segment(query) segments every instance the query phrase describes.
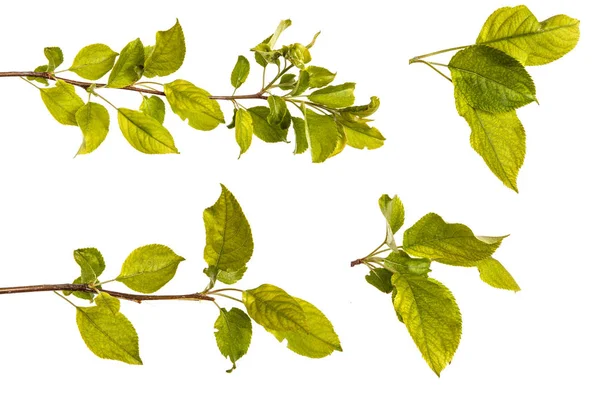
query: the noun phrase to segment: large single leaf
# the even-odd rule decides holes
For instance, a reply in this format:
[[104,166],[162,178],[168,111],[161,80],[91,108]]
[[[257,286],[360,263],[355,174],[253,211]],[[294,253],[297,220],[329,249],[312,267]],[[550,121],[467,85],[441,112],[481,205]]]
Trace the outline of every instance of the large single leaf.
[[76,114],[76,121],[82,132],[83,136],[83,141],[77,153],[78,154],[87,154],[93,152],[105,139],[108,133],[110,120],[108,112],[105,107],[97,103],[89,102],[83,106],[80,107]]
[[90,80],[97,80],[103,76],[112,69],[118,54],[105,44],[92,44],[81,49],[75,57],[73,63],[69,69],[71,71],[83,78]]
[[331,83],[335,79],[336,73],[333,73],[327,69],[322,67],[314,66],[309,66],[305,69],[309,76],[309,84],[308,82],[310,88],[320,88],[325,86]]
[[304,109],[306,133],[307,141],[311,151],[312,163],[320,163],[331,157],[336,149],[338,142],[338,126],[332,117],[328,115],[321,115],[309,109]]
[[520,291],[520,287],[509,272],[504,267],[500,262],[491,257],[477,262],[477,267],[479,271],[481,280],[495,288],[515,291]]
[[210,99],[210,94],[204,90],[187,81],[179,79],[164,85],[164,91],[168,101],[174,113],[180,116],[182,120],[188,119],[189,126],[199,130],[208,131],[214,129],[220,124],[225,122],[223,114],[217,101]]
[[451,361],[460,342],[462,326],[462,321],[460,311],[452,294],[444,285],[433,279],[415,275],[407,275],[393,274],[392,282],[396,290],[393,302],[396,312],[401,318],[414,341],[431,369],[439,376],[441,372]]
[[338,120],[347,138],[347,144],[353,148],[362,149],[376,149],[383,146],[385,139],[384,137],[377,128],[369,126],[365,121],[354,121],[343,117]]
[[81,275],[79,279],[82,284],[88,284],[97,281],[98,277],[101,275],[105,268],[105,263],[102,255],[98,249],[94,248],[82,248],[74,251],[74,258],[81,269]]
[[228,311],[221,307],[220,314],[214,325],[216,342],[220,351],[224,357],[229,358],[233,365],[227,372],[230,373],[236,368],[236,361],[246,354],[251,342],[252,332],[252,326],[251,321],[247,314],[241,310],[235,307]]
[[76,320],[80,333],[85,343],[92,352],[101,358],[121,361],[130,364],[141,365],[142,361],[139,355],[138,336],[132,324],[123,314],[119,312],[120,306],[119,300],[105,293],[101,293],[95,298],[96,306],[90,307],[77,307]]
[[204,251],[204,259],[210,266],[214,266],[221,271],[236,272],[245,267],[252,255],[254,246],[250,226],[238,202],[231,192],[223,185],[221,185],[222,191],[214,205],[204,210],[203,216],[206,232],[206,243]]
[[151,78],[158,76],[166,76],[173,73],[179,69],[183,63],[186,52],[186,46],[183,31],[177,19],[175,25],[171,28],[165,31],[158,31],[156,34],[156,44],[150,49],[148,54],[145,59],[144,68],[144,76]]
[[526,66],[543,65],[558,59],[573,49],[576,45],[580,37],[579,21],[564,15],[556,15],[540,23],[525,5],[513,7],[504,7],[497,10],[487,19],[477,39],[477,44],[482,44],[499,49],[516,59]]
[[142,76],[145,57],[144,56],[144,47],[139,38],[132,41],[125,46],[120,53],[116,63],[112,69],[108,79],[107,87],[116,88],[122,88],[130,85],[139,80]]
[[250,63],[246,57],[239,55],[236,64],[233,69],[230,78],[232,86],[237,89],[245,82],[249,74],[250,68]]
[[459,113],[467,122],[471,129],[470,143],[473,148],[483,159],[492,172],[508,187],[518,193],[517,178],[519,170],[523,164],[526,151],[526,136],[523,126],[518,118],[515,110],[502,113],[492,113],[471,107],[463,98],[460,93],[456,92],[456,107]]
[[354,103],[355,98],[354,95],[355,83],[345,83],[340,85],[330,86],[317,90],[308,95],[308,99],[314,102],[333,108],[338,108],[350,106]]
[[308,332],[309,328],[307,322],[307,318],[303,309],[296,299],[280,288],[269,284],[264,284],[254,289],[243,291],[243,301],[250,317],[260,325],[268,330],[283,331],[303,331]]
[[66,125],[78,126],[76,116],[77,112],[84,104],[83,100],[76,94],[74,86],[60,80],[56,82],[56,86],[51,88],[41,88],[40,91],[41,97],[44,103],[51,114],[59,123]]
[[175,145],[173,138],[169,132],[158,120],[139,111],[122,108],[118,108],[118,124],[124,136],[131,145],[140,152],[148,154],[156,154],[179,153]]
[[145,114],[157,120],[161,124],[163,124],[166,110],[164,102],[160,97],[156,96],[144,96],[141,104],[139,110]]
[[340,341],[331,323],[323,313],[313,305],[299,298],[294,298],[296,302],[300,305],[305,314],[307,330],[291,330],[285,331],[269,330],[280,342],[287,339],[287,347],[294,352],[300,355],[312,358],[322,358],[327,356],[336,351],[342,351]]
[[235,137],[238,144],[240,148],[240,156],[247,151],[251,144],[254,129],[253,124],[253,119],[251,114],[247,110],[240,108],[236,111],[235,118]]
[[270,143],[283,142],[287,142],[287,130],[282,128],[280,124],[276,124],[274,125],[268,122],[268,118],[270,114],[270,110],[268,107],[260,106],[248,108],[248,112],[252,115],[253,130],[254,134],[263,141]]
[[452,223],[446,223],[438,214],[430,213],[423,217],[410,228],[405,231],[403,241],[403,249],[409,254],[434,260],[447,264],[463,266],[476,266],[476,261],[490,257],[501,244],[503,237],[476,237],[468,227],[462,224]]
[[464,98],[467,103],[474,108],[495,113],[510,111],[523,106],[536,100],[536,92],[534,83],[522,64],[515,59],[497,49],[481,45],[475,45],[457,52],[452,58],[448,65],[455,88]]
[[123,283],[132,290],[143,293],[151,293],[155,292],[161,288],[173,278],[177,270],[178,265],[185,259],[173,252],[170,248],[163,245],[153,244],[140,247],[131,252],[124,262],[120,273],[116,280]]

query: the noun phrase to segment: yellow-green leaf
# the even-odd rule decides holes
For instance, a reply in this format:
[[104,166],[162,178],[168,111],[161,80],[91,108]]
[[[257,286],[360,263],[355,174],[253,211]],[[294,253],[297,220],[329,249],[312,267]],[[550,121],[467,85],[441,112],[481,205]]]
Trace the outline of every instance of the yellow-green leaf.
[[439,376],[441,372],[451,361],[460,342],[462,326],[462,321],[460,311],[450,290],[436,280],[422,276],[410,275],[402,275],[395,273],[391,279],[396,291],[393,302],[396,312],[402,319],[406,327],[425,360],[434,372]]
[[98,249],[94,248],[85,248],[81,249],[74,250],[74,258],[81,269],[81,275],[79,279],[82,284],[88,284],[92,282],[95,282],[105,269],[105,263],[102,255]]
[[306,127],[305,120],[301,118],[297,117],[292,117],[293,126],[295,134],[295,147],[294,154],[301,154],[308,149],[308,143],[306,135]]
[[238,202],[231,192],[223,185],[221,185],[222,191],[214,205],[204,210],[203,216],[206,232],[206,243],[204,251],[204,259],[210,266],[214,266],[219,270],[224,271],[235,272],[245,267],[252,255],[254,246],[250,226]]
[[235,137],[238,144],[240,148],[240,156],[247,151],[251,144],[253,132],[253,119],[251,114],[247,110],[240,108],[236,111],[235,118]]
[[504,267],[500,262],[491,257],[483,260],[478,261],[476,265],[479,271],[481,280],[493,287],[501,289],[516,291],[520,291],[520,287],[509,272]]
[[309,76],[309,88],[320,88],[325,86],[331,83],[335,79],[336,73],[333,73],[327,69],[322,67],[314,66],[309,66],[305,69]]
[[47,71],[52,72],[61,64],[63,63],[64,59],[62,50],[58,47],[45,47],[44,50],[44,54],[48,61],[48,66]]
[[370,104],[348,107],[338,110],[342,113],[347,113],[357,117],[367,117],[373,115],[378,109],[380,105],[380,101],[378,97],[372,96],[369,103]]
[[373,286],[379,290],[384,293],[391,293],[393,289],[391,282],[391,278],[394,273],[384,268],[375,268],[370,271],[365,277],[366,281]]
[[132,290],[143,293],[151,293],[155,292],[161,288],[173,278],[177,270],[178,266],[185,258],[179,256],[168,247],[163,245],[152,244],[140,247],[131,252],[124,262],[120,273],[116,280],[123,283]]
[[322,358],[328,356],[335,351],[342,351],[342,349],[339,338],[334,329],[332,324],[329,320],[320,310],[310,303],[299,298],[294,298],[296,302],[300,305],[305,314],[306,320],[306,330],[268,330],[281,342],[286,339],[288,349],[300,355],[312,358]]
[[105,44],[92,44],[81,49],[75,57],[73,63],[69,69],[71,71],[83,78],[90,80],[97,80],[103,76],[112,69],[118,54]]
[[42,100],[53,117],[61,124],[68,125],[77,126],[76,113],[84,104],[83,100],[76,94],[74,86],[60,80],[56,82],[56,87],[46,88],[40,88],[40,92]]
[[405,217],[405,213],[404,206],[396,194],[392,199],[386,193],[380,197],[379,202],[379,206],[381,211],[384,216],[389,227],[393,235],[403,226]]
[[109,114],[105,107],[98,103],[88,102],[77,111],[76,116],[76,121],[82,132],[83,136],[83,140],[77,154],[87,154],[93,152],[105,139],[109,130],[109,122],[110,124]]
[[309,148],[310,146],[312,161],[314,163],[319,163],[323,162],[333,154],[338,144],[338,126],[332,117],[328,115],[320,115],[309,109],[304,108],[306,135]]
[[273,125],[268,122],[268,118],[271,110],[267,107],[262,106],[258,106],[247,109],[252,116],[253,130],[254,134],[263,141],[270,143],[283,142],[287,142],[287,130],[282,128],[280,124]]
[[124,136],[131,145],[140,152],[150,154],[156,154],[179,153],[175,145],[173,138],[167,129],[157,120],[139,111],[122,108],[118,108],[118,120],[119,126]]
[[220,124],[225,122],[223,114],[217,101],[210,99],[210,94],[206,91],[185,80],[179,79],[164,85],[164,91],[168,101],[174,113],[180,116],[182,120],[188,119],[189,126],[199,130],[208,131],[214,129]]
[[536,100],[536,90],[532,79],[521,63],[498,49],[482,45],[475,45],[459,51],[453,56],[448,65],[456,91],[463,96],[466,102],[474,108],[494,113],[507,112],[523,106]]
[[155,119],[160,123],[163,124],[165,116],[165,106],[164,102],[160,97],[156,96],[144,96],[141,104],[139,110],[145,114]]
[[518,193],[517,178],[519,170],[523,164],[526,151],[526,137],[524,129],[514,110],[503,113],[492,113],[471,107],[458,92],[455,92],[457,109],[459,113],[467,122],[471,129],[470,143],[473,148],[484,160],[491,171],[508,187]]
[[247,58],[240,55],[237,60],[236,64],[233,69],[230,78],[232,86],[237,89],[245,82],[249,74],[250,68],[250,64]]
[[150,48],[146,57],[144,65],[144,76],[151,78],[158,76],[166,76],[173,73],[179,69],[183,63],[186,52],[185,38],[180,24],[177,19],[175,25],[171,28],[165,31],[158,31],[156,34],[156,44]]
[[425,276],[429,276],[431,260],[427,258],[415,258],[411,257],[403,251],[400,250],[391,252],[384,260],[383,263],[386,269],[399,274],[411,274]]
[[308,95],[308,99],[314,102],[333,108],[338,108],[350,106],[353,104],[355,99],[354,95],[355,83],[345,83],[340,85],[330,86],[317,90]]
[[233,365],[227,372],[230,373],[236,368],[236,363],[242,356],[246,354],[251,342],[252,332],[252,326],[251,321],[247,314],[241,310],[235,307],[228,311],[221,307],[220,314],[214,325],[215,330],[215,336],[218,348],[224,357],[229,358]]
[[362,149],[366,148],[370,150],[379,148],[384,145],[385,138],[376,127],[371,127],[365,122],[352,121],[343,117],[339,119],[339,124],[342,128],[347,138],[347,144],[353,148]]
[[541,65],[549,63],[562,57],[576,46],[580,35],[579,20],[571,18],[565,15],[556,15],[540,23],[525,5],[513,7],[504,7],[497,10],[487,19],[477,39],[477,44],[482,44],[496,48],[515,58],[523,64],[527,66]]
[[303,331],[308,332],[309,328],[307,322],[307,318],[303,309],[296,299],[280,288],[269,284],[264,284],[254,289],[243,291],[242,299],[247,310],[249,316],[260,325],[268,330],[283,331]]
[[438,214],[430,213],[423,217],[404,233],[403,248],[406,252],[412,255],[431,259],[443,263],[461,266],[476,266],[477,261],[490,257],[501,244],[503,237],[476,237],[468,227],[462,224],[452,223],[446,223]]
[[132,41],[125,46],[120,53],[116,63],[112,69],[108,79],[107,87],[114,88],[122,88],[132,84],[140,79],[143,73],[144,61],[144,47],[139,38]]
[[90,307],[77,307],[76,320],[80,333],[85,343],[92,352],[101,358],[121,361],[130,364],[141,365],[142,361],[139,355],[138,336],[132,324],[123,314],[119,312],[120,304],[119,300],[105,293],[100,293],[95,299],[96,306]]

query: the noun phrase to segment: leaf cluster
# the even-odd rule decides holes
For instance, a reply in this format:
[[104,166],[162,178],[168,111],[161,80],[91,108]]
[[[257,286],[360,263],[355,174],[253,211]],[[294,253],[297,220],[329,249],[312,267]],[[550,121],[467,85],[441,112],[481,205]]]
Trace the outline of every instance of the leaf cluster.
[[397,196],[391,198],[384,194],[379,200],[379,205],[386,221],[386,234],[384,242],[370,254],[353,262],[352,265],[363,265],[370,268],[365,280],[383,293],[391,294],[393,307],[399,320],[404,323],[408,331],[430,368],[438,375],[451,361],[460,341],[462,330],[462,320],[459,308],[450,290],[438,281],[430,277],[431,265],[433,261],[453,266],[474,267],[479,270],[480,278],[486,283],[497,288],[515,291],[520,291],[519,286],[503,265],[492,256],[506,236],[493,237],[485,236],[476,236],[466,225],[455,223],[447,223],[439,215],[432,213],[425,215],[412,226],[404,231],[401,247],[396,241],[395,235],[404,224],[405,213],[403,204]]
[[[296,353],[313,358],[323,358],[335,351],[342,351],[339,339],[331,323],[321,311],[309,302],[293,296],[276,286],[269,284],[264,284],[252,289],[244,290],[233,288],[216,289],[215,285],[220,282],[229,285],[237,283],[244,275],[254,247],[250,226],[238,202],[228,189],[222,186],[222,192],[215,204],[204,211],[204,220],[206,231],[206,244],[203,257],[208,265],[204,272],[210,280],[204,291],[183,295],[152,295],[172,280],[184,259],[167,246],[156,244],[147,245],[135,249],[123,262],[120,273],[116,278],[106,281],[99,280],[105,269],[105,262],[99,250],[95,248],[78,249],[74,253],[75,262],[80,266],[80,275],[72,284],[84,284],[89,291],[63,292],[64,297],[71,295],[94,304],[90,307],[78,306],[69,301],[76,309],[76,322],[84,342],[92,352],[101,358],[111,359],[133,364],[143,364],[139,354],[138,335],[133,325],[120,311],[120,299],[136,301],[182,299],[214,302],[219,312],[214,324],[216,341],[219,351],[234,364],[228,372],[236,368],[236,363],[249,350],[252,334],[252,321],[262,326],[280,341],[287,340],[287,347]],[[119,282],[141,295],[122,293],[103,289],[103,285],[114,281]],[[237,307],[226,309],[215,302],[219,297],[239,302],[246,311]],[[230,292],[241,293],[241,299],[231,296]]]
[[526,145],[525,130],[517,115],[516,110],[532,102],[537,102],[536,89],[532,78],[525,67],[543,65],[557,60],[572,50],[576,45],[580,37],[579,21],[564,15],[557,15],[540,22],[526,6],[504,7],[495,11],[484,24],[474,45],[460,48],[447,65],[423,60],[428,57],[457,49],[444,50],[412,58],[409,63],[424,63],[445,76],[436,66],[447,67],[450,71],[454,92],[457,111],[467,122],[471,129],[470,143],[473,148],[484,160],[491,171],[508,187],[517,192],[517,175],[525,159]]
[[[44,51],[48,64],[37,67],[28,79],[48,86],[48,81],[57,81],[53,87],[38,87],[44,103],[51,114],[59,123],[79,127],[83,135],[83,141],[77,153],[86,154],[96,150],[107,136],[110,124],[109,113],[103,104],[91,100],[96,99],[113,107],[117,112],[118,125],[125,139],[138,151],[148,154],[179,153],[172,135],[164,125],[167,108],[196,130],[209,131],[226,122],[217,99],[232,102],[234,109],[229,129],[235,129],[235,139],[240,149],[240,156],[249,149],[254,136],[268,143],[288,142],[288,134],[293,126],[295,138],[295,155],[310,150],[312,162],[321,162],[341,152],[346,145],[360,149],[373,149],[381,147],[385,139],[378,130],[370,125],[371,117],[379,108],[379,99],[373,96],[367,105],[354,106],[355,83],[333,84],[336,74],[323,67],[308,65],[312,60],[310,51],[319,34],[307,45],[296,43],[277,47],[277,41],[285,29],[291,25],[290,19],[281,22],[274,33],[252,49],[256,63],[262,69],[263,81],[260,90],[253,94],[236,95],[237,90],[245,83],[250,72],[250,63],[246,57],[240,55],[231,74],[232,96],[215,96],[186,80],[179,79],[166,83],[151,80],[152,78],[169,76],[178,70],[183,63],[186,52],[185,38],[179,20],[169,30],[157,32],[155,44],[145,46],[139,38],[127,43],[118,54],[105,44],[93,44],[80,49],[68,70],[56,70],[64,61],[62,50],[57,47],[47,47]],[[130,109],[115,106],[104,97],[103,91],[111,88],[137,91],[142,95],[139,109]],[[63,72],[71,72],[91,82],[75,81],[57,76]],[[268,105],[251,107],[242,105],[242,100],[263,100]],[[75,91],[75,87],[84,88],[88,94],[86,103]],[[266,79],[275,67],[277,71],[269,83]],[[107,83],[95,82],[108,74]],[[168,108],[161,97],[167,98]]]

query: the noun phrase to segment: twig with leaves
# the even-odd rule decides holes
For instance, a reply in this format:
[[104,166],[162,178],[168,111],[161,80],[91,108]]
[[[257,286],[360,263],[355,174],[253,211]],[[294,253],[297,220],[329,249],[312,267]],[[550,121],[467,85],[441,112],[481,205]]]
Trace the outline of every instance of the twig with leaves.
[[[167,76],[180,69],[185,57],[186,48],[183,30],[178,20],[172,28],[157,33],[155,45],[144,46],[139,38],[129,42],[118,54],[105,44],[92,44],[81,49],[68,69],[57,70],[64,60],[63,53],[59,47],[48,47],[43,50],[49,63],[37,67],[34,71],[16,72],[0,72],[0,77],[20,77],[38,89],[45,106],[60,124],[78,126],[83,134],[83,141],[77,154],[92,153],[104,141],[109,129],[110,118],[107,108],[91,99],[98,99],[116,109],[119,127],[127,141],[138,151],[149,154],[179,153],[171,134],[163,125],[167,107],[161,97],[166,97],[172,111],[193,128],[207,132],[226,122],[218,101],[232,102],[234,110],[233,118],[228,127],[235,129],[235,138],[240,148],[240,155],[247,151],[254,136],[268,143],[288,142],[288,132],[293,125],[295,136],[295,155],[310,149],[313,162],[322,162],[342,151],[346,145],[360,149],[373,149],[381,147],[385,139],[377,129],[369,125],[370,117],[380,107],[378,97],[372,97],[369,104],[353,107],[355,83],[331,84],[337,75],[323,67],[306,65],[312,61],[310,51],[319,33],[306,46],[299,43],[275,47],[279,37],[291,24],[291,20],[283,20],[273,34],[252,49],[256,62],[262,69],[263,80],[261,88],[254,94],[236,94],[250,73],[250,62],[243,56],[239,56],[231,75],[231,83],[234,89],[232,95],[212,95],[188,81],[179,79],[164,84],[150,79]],[[103,92],[106,88],[139,92],[142,96],[142,102],[138,110],[118,107],[106,99]],[[246,107],[242,103],[247,100],[265,100],[269,106]],[[62,77],[63,72],[71,72],[89,81],[79,81]],[[87,103],[76,92],[75,87],[86,90]],[[110,72],[107,83],[93,82]],[[274,76],[268,80],[269,70],[276,68]],[[45,88],[49,81],[56,82],[53,87]],[[289,108],[296,111],[299,116],[292,116]]]

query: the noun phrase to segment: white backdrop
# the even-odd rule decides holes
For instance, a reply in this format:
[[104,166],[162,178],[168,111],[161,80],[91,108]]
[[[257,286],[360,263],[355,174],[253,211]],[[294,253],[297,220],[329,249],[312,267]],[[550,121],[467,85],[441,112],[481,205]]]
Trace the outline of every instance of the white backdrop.
[[[0,189],[0,286],[69,282],[79,274],[71,251],[93,245],[101,250],[107,262],[106,279],[116,276],[124,259],[133,248],[150,243],[164,243],[186,258],[175,278],[161,292],[195,292],[205,285],[203,209],[215,203],[222,181],[238,198],[252,226],[256,250],[240,288],[272,283],[316,304],[334,323],[345,351],[319,361],[294,355],[256,324],[251,348],[231,376],[224,372],[231,364],[220,355],[212,334],[217,311],[212,304],[161,302],[137,304],[122,302],[122,310],[138,329],[143,367],[99,359],[89,352],[78,334],[73,308],[52,294],[0,295],[0,393],[178,393],[363,393],[405,393],[486,394],[543,392],[584,394],[598,392],[598,291],[598,169],[598,15],[593,1],[527,1],[527,5],[541,20],[561,12],[582,20],[580,44],[572,53],[550,65],[529,69],[537,85],[539,103],[518,111],[527,132],[527,157],[519,177],[520,195],[503,186],[470,147],[468,125],[456,114],[451,85],[423,65],[407,66],[411,56],[473,42],[489,14],[508,3],[500,1],[342,2],[310,1],[146,2],[107,1],[92,3],[59,1],[3,4],[0,18],[1,46],[0,71],[27,70],[43,63],[43,46],[61,46],[67,68],[80,47],[101,41],[117,51],[136,36],[151,44],[156,31],[170,28],[178,17],[188,40],[185,65],[170,79],[185,78],[215,94],[230,94],[229,75],[237,57],[271,33],[281,19],[291,18],[294,25],[283,34],[281,43],[308,42],[317,30],[323,31],[312,51],[313,63],[338,72],[337,82],[356,81],[358,104],[377,94],[382,102],[375,124],[387,138],[384,148],[369,152],[350,149],[321,165],[312,164],[308,155],[292,156],[293,145],[254,142],[240,161],[232,132],[223,126],[209,133],[191,129],[172,114],[165,120],[182,155],[146,156],[129,147],[118,130],[113,111],[110,136],[94,154],[73,158],[82,138],[77,128],[60,125],[49,116],[35,89],[18,79],[0,79]],[[463,222],[480,234],[510,235],[496,255],[523,287],[519,293],[496,290],[480,282],[477,271],[434,264],[432,275],[453,290],[463,314],[463,339],[452,363],[438,379],[425,364],[403,325],[397,322],[388,298],[364,282],[365,268],[350,268],[349,262],[370,252],[382,239],[385,227],[376,202],[381,193],[398,194],[407,208],[407,226],[432,210],[451,222]],[[138,107],[140,96],[132,92],[107,92],[108,98],[122,106]],[[260,72],[253,64],[250,79],[239,92],[255,93]],[[231,106],[221,103],[228,120]]]

